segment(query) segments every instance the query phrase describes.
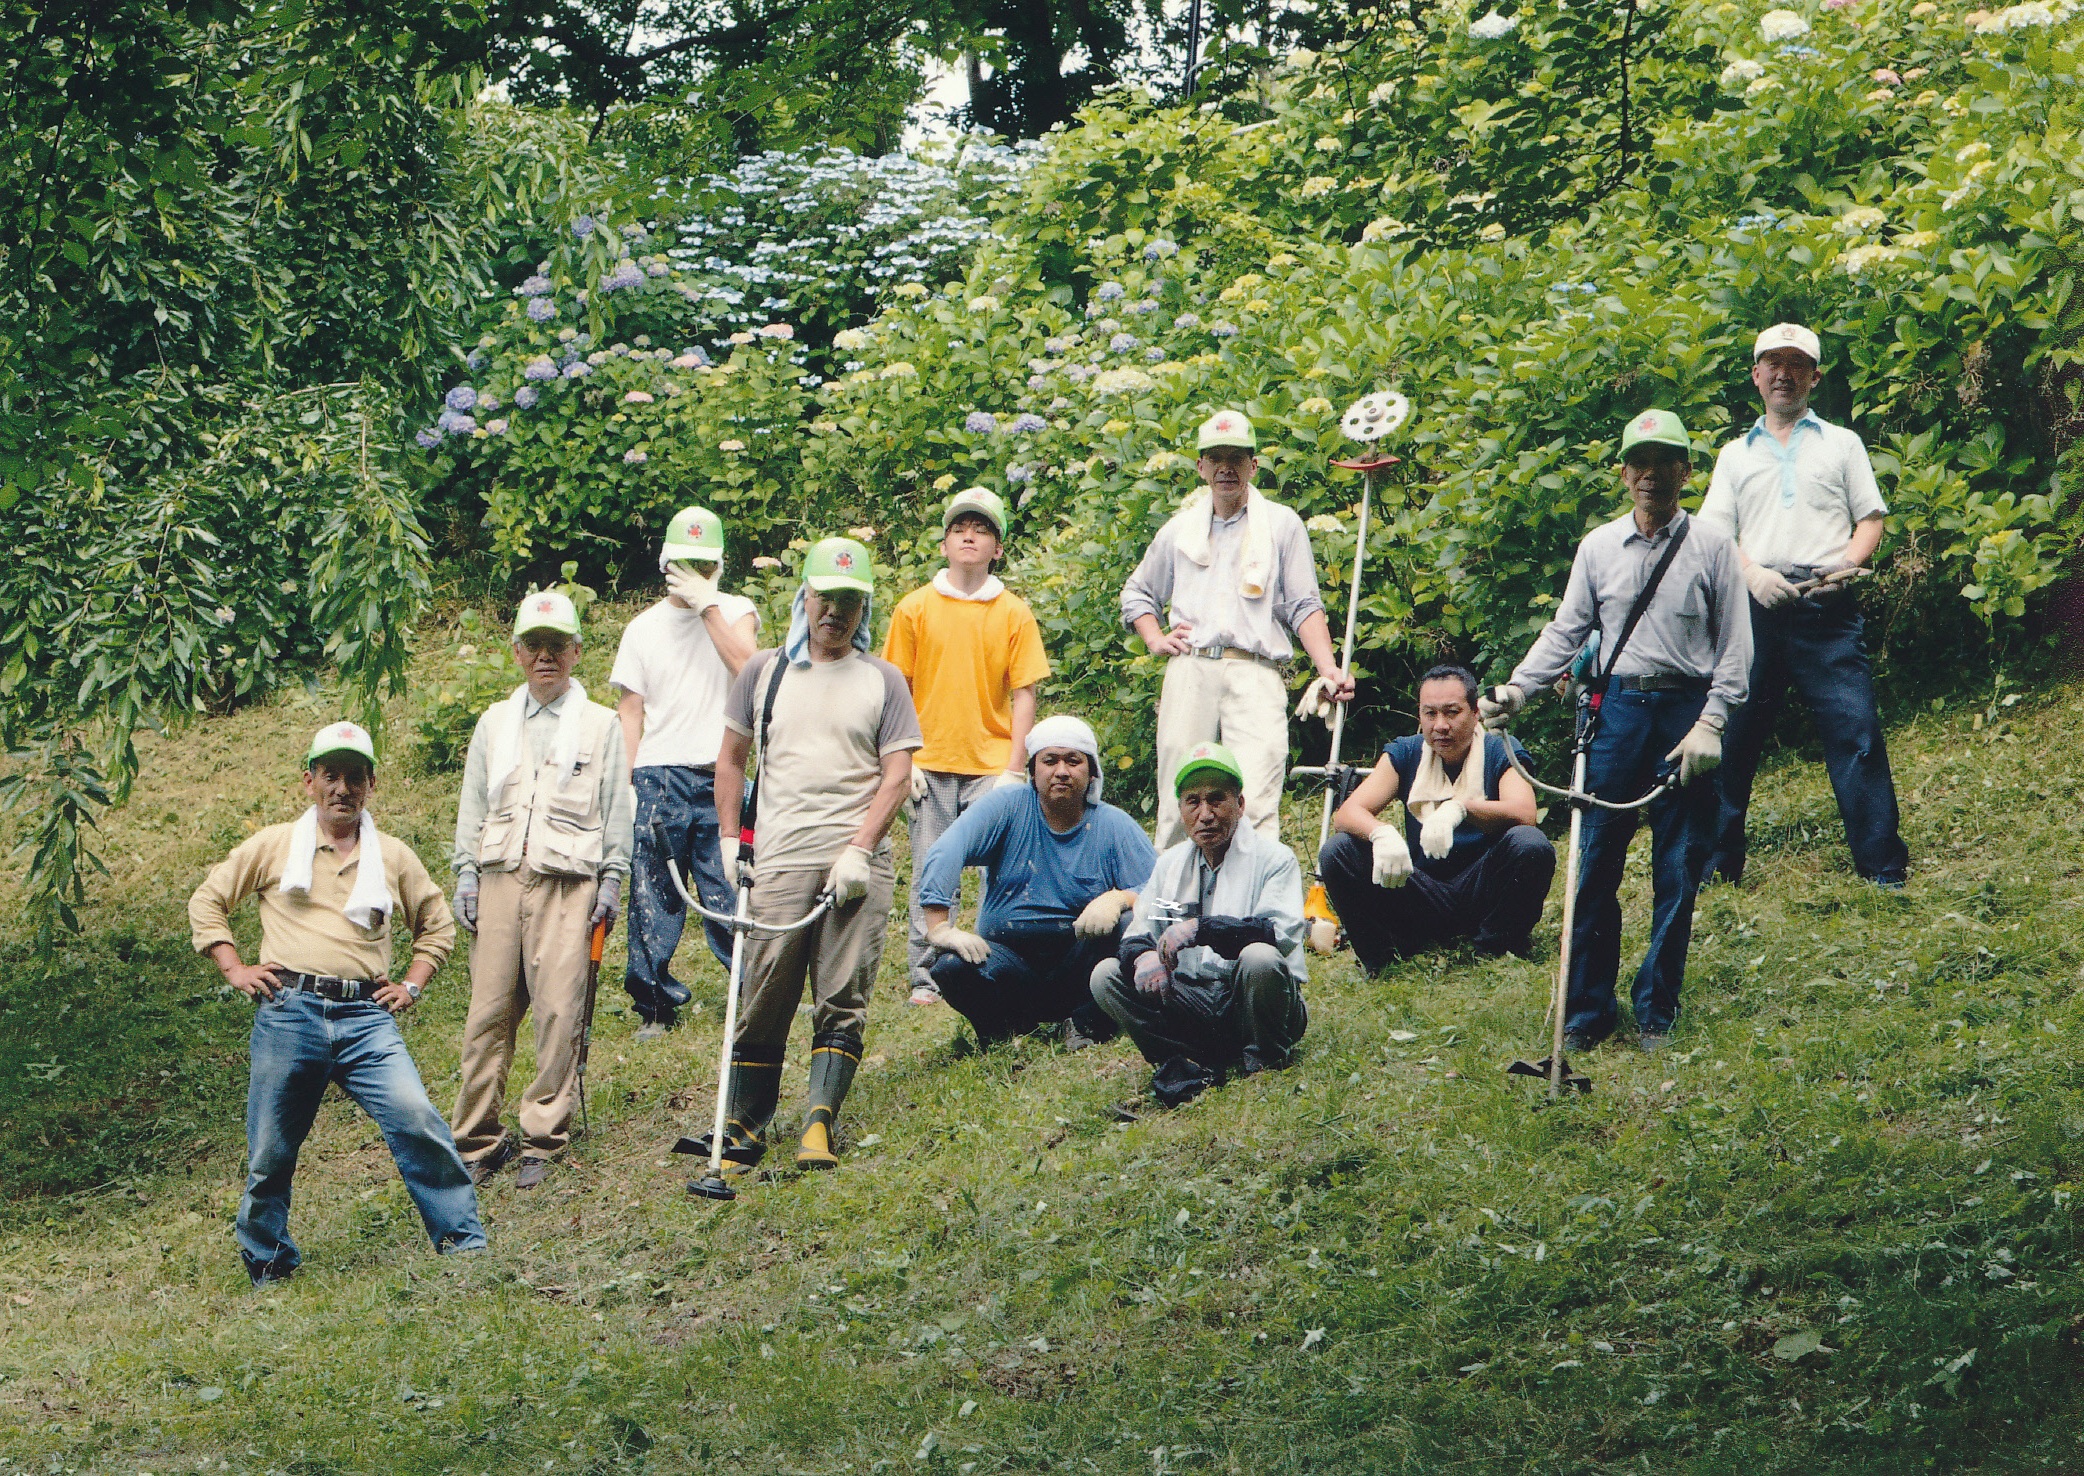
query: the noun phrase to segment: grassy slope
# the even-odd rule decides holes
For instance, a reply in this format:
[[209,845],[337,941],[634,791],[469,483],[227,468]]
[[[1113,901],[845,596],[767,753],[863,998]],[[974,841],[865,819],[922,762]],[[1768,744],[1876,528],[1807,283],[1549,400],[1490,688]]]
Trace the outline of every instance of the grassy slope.
[[[246,1289],[227,1226],[239,1192],[246,1011],[186,949],[182,900],[203,866],[252,827],[293,814],[294,751],[330,710],[306,696],[200,726],[156,747],[135,803],[113,819],[88,937],[47,984],[0,931],[0,1467],[331,1472],[678,1471],[718,1458],[746,1471],[1725,1471],[2082,1470],[2075,1329],[2084,1318],[2071,1195],[2083,1129],[2076,782],[2059,762],[2084,700],[2055,688],[2001,714],[2014,731],[1974,730],[1965,711],[1924,715],[1894,737],[1918,873],[1906,896],[1880,895],[1849,877],[1820,769],[1790,765],[1762,783],[1754,883],[1707,895],[1676,1053],[1656,1062],[1612,1046],[1590,1059],[1596,1094],[1549,1113],[1499,1069],[1536,1040],[1550,966],[1442,957],[1369,984],[1343,959],[1317,970],[1305,1061],[1170,1114],[1116,1121],[1143,1078],[1126,1046],[1069,1057],[1034,1043],[983,1058],[964,1050],[949,1015],[903,1008],[893,948],[847,1126],[856,1143],[836,1176],[773,1178],[727,1209],[691,1203],[665,1147],[709,1102],[719,970],[693,963],[710,1001],[688,1031],[639,1049],[611,955],[595,1058],[594,1139],[539,1193],[490,1192],[491,1255],[435,1261],[371,1125],[337,1097],[324,1108],[297,1184],[304,1275],[262,1296]],[[464,975],[450,968],[407,1032],[438,1104],[452,1102]],[[431,858],[443,852],[454,782],[387,776],[379,814]],[[1805,1329],[1832,1351],[1778,1358]],[[1640,947],[1641,858],[1629,880]],[[802,1032],[785,1102],[800,1099]],[[605,639],[581,673],[605,676]]]

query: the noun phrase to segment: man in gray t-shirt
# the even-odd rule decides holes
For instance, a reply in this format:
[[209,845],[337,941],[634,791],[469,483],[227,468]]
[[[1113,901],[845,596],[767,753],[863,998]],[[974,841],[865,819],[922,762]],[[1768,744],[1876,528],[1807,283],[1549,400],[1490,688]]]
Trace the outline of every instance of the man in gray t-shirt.
[[[814,1010],[808,1099],[797,1165],[806,1168],[836,1167],[831,1131],[861,1058],[867,1004],[880,961],[895,884],[887,832],[910,787],[911,754],[924,742],[908,686],[897,668],[867,653],[873,577],[868,549],[850,539],[832,538],[811,546],[784,645],[756,653],[733,681],[726,703],[716,791],[726,875],[751,890],[752,919],[779,926],[801,918],[829,891],[834,909],[809,929],[748,939],[742,967],[743,1001],[732,1051],[724,1158],[740,1170],[759,1162],[776,1102],[790,1024],[808,981]],[[758,744],[757,844],[749,876],[739,856],[742,778]],[[707,1155],[707,1138],[692,1146]]]

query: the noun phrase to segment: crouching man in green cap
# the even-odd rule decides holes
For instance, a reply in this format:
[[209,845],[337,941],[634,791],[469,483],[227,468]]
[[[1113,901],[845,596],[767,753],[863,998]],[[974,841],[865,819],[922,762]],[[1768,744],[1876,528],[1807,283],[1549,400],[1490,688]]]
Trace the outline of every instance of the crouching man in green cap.
[[1243,822],[1246,778],[1238,759],[1221,743],[1200,743],[1188,749],[1174,774],[1172,788],[1189,838],[1163,852],[1139,898],[1117,955],[1094,968],[1092,998],[1127,1032],[1154,1068],[1153,1093],[1167,1105],[1180,1105],[1217,1081],[1219,1070],[1235,1064],[1246,1073],[1288,1065],[1308,1023],[1301,990],[1307,981],[1301,871],[1292,851]]
[[[724,1160],[737,1171],[759,1162],[777,1100],[790,1026],[807,982],[813,996],[813,1031],[807,1105],[796,1162],[800,1168],[825,1169],[838,1164],[831,1132],[861,1059],[867,1006],[880,962],[896,883],[887,832],[910,791],[912,753],[924,742],[910,692],[900,670],[871,654],[873,574],[869,550],[849,538],[827,538],[809,548],[784,643],[755,654],[733,681],[726,705],[715,789],[727,878],[751,888],[751,920],[780,927],[805,917],[828,892],[833,909],[808,929],[753,935],[743,945],[742,1002],[729,1073]],[[749,877],[740,859],[743,778],[755,750],[759,758],[755,849]],[[706,1136],[685,1146],[706,1156],[712,1148]]]
[[[429,1098],[394,1017],[411,1008],[454,944],[456,926],[441,892],[408,844],[379,832],[366,806],[375,783],[375,750],[368,732],[345,721],[318,731],[307,754],[303,787],[313,804],[298,821],[268,826],[243,842],[212,870],[188,903],[194,947],[212,958],[231,985],[258,1005],[251,1034],[247,1132],[250,1169],[235,1228],[247,1272],[256,1285],[292,1276],[301,1256],[287,1229],[293,1173],[328,1083],[336,1081],[377,1122],[436,1251],[481,1249],[487,1244],[472,1183],[445,1122]],[[262,929],[259,964],[242,962],[228,916],[247,895],[258,899]],[[411,928],[413,957],[402,981],[389,978],[393,917]]]
[[515,1153],[515,1140],[501,1120],[505,1088],[521,1016],[533,1011],[537,1070],[520,1103],[518,1188],[534,1188],[569,1143],[579,1088],[578,1064],[585,1013],[590,934],[597,925],[612,925],[630,866],[634,804],[623,734],[614,710],[592,702],[572,675],[581,653],[580,616],[567,595],[548,590],[524,598],[514,624],[513,653],[527,681],[480,717],[469,744],[451,859],[458,876],[457,913],[477,937],[471,955],[472,996],[461,1049],[459,1098],[454,1116],[458,1148],[482,1185]]
[[[1634,1020],[1644,1051],[1662,1050],[1678,1014],[1695,898],[1709,864],[1718,805],[1717,786],[1706,777],[1721,760],[1722,734],[1731,712],[1746,701],[1752,642],[1748,598],[1735,546],[1726,534],[1678,506],[1691,471],[1689,438],[1677,415],[1653,408],[1634,417],[1623,430],[1621,476],[1634,510],[1586,534],[1579,546],[1561,605],[1507,683],[1478,700],[1486,727],[1503,730],[1532,694],[1547,688],[1570,667],[1596,626],[1602,634],[1602,657],[1591,684],[1590,720],[1598,724],[1587,753],[1585,789],[1599,798],[1626,803],[1651,791],[1665,767],[1675,766],[1678,786],[1648,806],[1654,903],[1648,948],[1633,983]],[[1616,988],[1623,921],[1618,895],[1629,845],[1642,811],[1593,808],[1584,816],[1565,1012],[1566,1052],[1588,1051],[1617,1028]]]

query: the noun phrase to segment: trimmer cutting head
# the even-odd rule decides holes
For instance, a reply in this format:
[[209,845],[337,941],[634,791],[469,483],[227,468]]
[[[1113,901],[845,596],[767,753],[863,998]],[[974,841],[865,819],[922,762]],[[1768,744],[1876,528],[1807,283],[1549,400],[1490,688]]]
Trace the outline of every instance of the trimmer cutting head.
[[691,1195],[715,1201],[729,1201],[737,1198],[736,1191],[718,1174],[706,1174],[702,1177],[689,1181],[688,1191]]
[[[1551,1074],[1552,1058],[1544,1057],[1540,1061],[1531,1063],[1522,1059],[1513,1061],[1505,1070],[1509,1074],[1528,1076],[1547,1082]],[[1566,1090],[1571,1090],[1581,1094],[1590,1094],[1593,1083],[1590,1077],[1575,1070],[1565,1056],[1562,1063],[1561,1081]]]
[[1362,397],[1347,409],[1341,418],[1341,430],[1350,439],[1363,442],[1376,441],[1396,430],[1408,419],[1411,406],[1405,395],[1392,391],[1379,391]]

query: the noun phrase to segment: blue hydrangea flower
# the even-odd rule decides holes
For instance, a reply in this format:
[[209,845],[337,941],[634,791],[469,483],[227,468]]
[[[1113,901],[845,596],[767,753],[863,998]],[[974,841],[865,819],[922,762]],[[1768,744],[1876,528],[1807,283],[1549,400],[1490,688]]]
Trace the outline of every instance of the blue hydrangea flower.
[[1094,295],[1099,301],[1106,302],[1121,299],[1125,294],[1125,288],[1118,282],[1111,282],[1102,283]]
[[455,411],[468,411],[476,405],[477,396],[473,387],[469,385],[458,385],[447,392],[443,401],[449,409]]
[[974,411],[968,414],[964,423],[964,430],[974,434],[989,434],[997,432],[999,428],[996,416],[990,412]]
[[596,221],[590,215],[582,214],[573,219],[570,227],[575,237],[582,240],[590,237],[596,227]]
[[500,406],[500,401],[496,396],[489,394],[480,394],[476,408],[481,412],[489,412],[497,410]]
[[514,397],[514,404],[521,409],[533,409],[540,399],[539,391],[532,385],[525,385],[516,390]]
[[539,273],[528,277],[518,290],[522,295],[529,296],[547,295],[553,291],[553,285],[548,277]]
[[1014,434],[1027,434],[1047,429],[1048,423],[1044,418],[1031,412],[1024,412],[1016,417],[1007,429]]
[[1227,321],[1219,321],[1210,325],[1209,331],[1214,336],[1222,339],[1235,338],[1240,331],[1236,325]]
[[1170,257],[1178,253],[1179,248],[1176,243],[1169,240],[1160,239],[1148,243],[1143,250],[1143,255],[1146,260],[1154,261]]
[[475,371],[481,370],[487,361],[487,355],[480,349],[474,349],[465,359],[466,366]]
[[492,436],[504,435],[509,428],[509,421],[503,418],[496,418],[486,422],[484,429]]
[[591,374],[592,370],[590,366],[582,360],[569,363],[563,371],[564,378],[574,380],[584,378]]
[[645,280],[645,272],[631,261],[625,260],[600,282],[602,290],[610,292],[642,285]]
[[1047,376],[1043,374],[1032,374],[1027,381],[1027,387],[1033,390],[1039,390],[1047,386]]
[[527,303],[526,314],[530,320],[538,323],[550,321],[558,316],[558,309],[555,301],[547,297],[532,297]]
[[1140,341],[1135,335],[1123,332],[1115,335],[1109,340],[1109,348],[1111,352],[1118,354],[1129,352],[1139,346]]
[[539,355],[529,360],[524,369],[524,379],[531,381],[542,381],[556,378],[558,370],[556,365],[548,355]]
[[1012,484],[1021,484],[1030,481],[1032,476],[1032,470],[1028,465],[1014,464],[1007,467],[1005,471],[1006,480]]
[[1191,312],[1181,314],[1175,318],[1173,326],[1178,329],[1189,330],[1199,327],[1202,321],[1199,315]]
[[1154,364],[1163,361],[1166,356],[1163,347],[1153,346],[1146,350],[1144,355],[1145,361]]
[[468,436],[477,429],[477,423],[474,417],[468,414],[452,411],[445,411],[438,423],[451,436]]
[[423,427],[416,433],[415,440],[420,447],[425,450],[433,450],[441,444],[443,437],[440,431]]

